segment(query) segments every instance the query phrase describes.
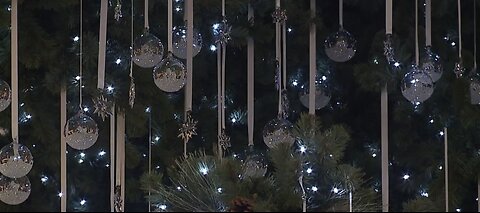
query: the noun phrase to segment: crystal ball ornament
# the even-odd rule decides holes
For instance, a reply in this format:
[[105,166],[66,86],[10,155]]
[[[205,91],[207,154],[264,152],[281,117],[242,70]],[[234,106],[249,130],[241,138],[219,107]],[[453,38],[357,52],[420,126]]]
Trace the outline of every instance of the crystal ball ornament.
[[[187,30],[185,26],[177,26],[173,28],[172,37],[173,48],[172,50],[172,54],[181,59],[186,59],[187,57]],[[202,35],[195,29],[193,29],[193,40],[192,57],[195,57],[201,50],[203,43],[202,39]]]
[[0,79],[0,112],[5,110],[10,105],[11,101],[11,89],[8,83],[3,80]]
[[354,57],[356,50],[356,41],[354,37],[350,33],[343,29],[340,29],[339,31],[332,34],[326,39],[324,44],[325,48],[325,52],[328,57],[332,60],[336,62],[345,62],[349,60]]
[[33,166],[33,157],[29,149],[25,146],[21,144],[13,142],[3,147],[0,151],[0,172],[5,176],[12,178],[19,178],[24,176],[29,173]]
[[162,60],[163,56],[164,48],[162,42],[157,37],[152,34],[146,32],[134,41],[134,45],[133,56],[133,60],[135,64],[143,68],[152,68]]
[[251,145],[246,151],[244,155],[244,159],[242,159],[242,177],[245,178],[259,178],[264,177],[267,171],[268,165],[268,163],[266,157],[264,153],[256,150]]
[[434,89],[434,85],[432,79],[428,74],[424,72],[415,65],[412,65],[411,70],[404,77],[402,81],[401,86],[402,95],[409,101],[417,105],[421,103],[430,98],[433,93]]
[[295,138],[292,133],[292,130],[293,126],[288,120],[281,118],[277,118],[272,120],[267,123],[263,130],[263,139],[265,144],[270,148],[275,148],[278,144],[282,143],[286,143],[292,146],[295,141]]
[[432,79],[433,83],[434,82],[438,81],[441,77],[443,73],[443,69],[442,65],[440,61],[440,57],[435,53],[432,50],[430,45],[425,48],[425,52],[423,57],[421,61],[421,65],[424,72],[428,74]]
[[93,145],[94,145],[97,140],[98,136],[98,132],[99,130],[96,123],[92,118],[87,115],[82,112],[84,111],[80,111],[76,115],[70,118],[66,123],[64,135],[65,135],[67,144],[71,147],[78,150],[83,150],[87,149]]
[[24,176],[19,178],[11,178],[4,176],[0,176],[0,200],[5,203],[9,205],[17,205],[22,203],[27,200],[31,192],[31,185],[28,177]]
[[[316,80],[315,83],[315,109],[318,110],[324,108],[329,102],[331,98],[331,94],[327,86],[320,81]],[[300,101],[304,107],[309,108],[309,85],[307,82],[302,88],[302,89],[299,96]]]
[[184,65],[181,61],[176,59],[170,52],[167,57],[162,60],[153,70],[153,76],[154,82],[159,89],[166,92],[176,92],[183,88],[186,82],[186,70]]

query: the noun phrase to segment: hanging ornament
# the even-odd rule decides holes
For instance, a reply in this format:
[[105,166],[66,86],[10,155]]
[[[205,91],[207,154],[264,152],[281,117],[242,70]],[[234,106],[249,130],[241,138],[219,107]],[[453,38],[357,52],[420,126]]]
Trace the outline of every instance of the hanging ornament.
[[130,80],[129,97],[129,104],[132,109],[134,106],[136,93],[135,88],[135,84],[133,76],[130,76]]
[[354,57],[356,50],[356,41],[354,37],[348,32],[342,28],[337,32],[332,34],[326,39],[324,44],[325,48],[325,52],[328,57],[332,60],[336,62],[345,62],[349,60]]
[[98,135],[98,128],[96,122],[90,117],[80,110],[76,115],[72,117],[68,120],[66,125],[64,134],[66,138],[66,142],[73,148],[79,150],[84,150],[92,146],[97,141]]
[[117,21],[119,21],[121,17],[123,17],[121,9],[122,9],[122,7],[121,0],[117,0],[117,2],[115,8],[114,19]]
[[[318,110],[324,108],[329,102],[331,98],[331,94],[326,84],[322,83],[322,81],[318,79],[315,82],[315,109]],[[309,108],[309,85],[307,82],[302,88],[299,98],[302,105],[308,108]]]
[[153,75],[154,81],[157,87],[166,92],[176,92],[183,88],[186,82],[186,69],[183,63],[179,60],[173,57],[172,53],[168,53],[167,57],[162,60],[153,70]]
[[103,93],[102,91],[97,97],[93,98],[93,101],[95,109],[94,114],[96,114],[102,118],[102,121],[105,121],[105,117],[110,116],[112,115],[111,108],[112,110],[113,103],[106,98]]
[[121,194],[121,185],[116,185],[114,191],[114,207],[116,212],[123,212],[122,207],[123,206],[122,204],[123,202]]
[[433,94],[434,88],[433,82],[431,77],[420,69],[416,65],[412,65],[410,70],[404,77],[401,84],[401,90],[404,97],[411,102],[417,105],[423,102],[429,98]]
[[441,77],[443,73],[443,69],[442,65],[440,61],[440,57],[435,53],[432,50],[431,46],[426,46],[424,55],[420,63],[424,72],[428,74],[432,79],[433,83],[434,82],[438,81]]
[[253,146],[249,146],[245,152],[244,155],[244,159],[241,160],[242,164],[242,178],[259,178],[264,177],[267,171],[268,167],[268,163],[264,153],[257,150],[255,150]]
[[286,21],[287,21],[288,17],[287,18],[286,10],[282,9],[279,7],[277,7],[272,14],[273,22],[274,23],[282,23]]
[[454,69],[454,73],[455,73],[457,78],[461,78],[465,72],[465,68],[463,64],[463,60],[460,58],[458,62],[455,63]]
[[396,63],[397,62],[395,58],[395,52],[393,46],[393,38],[392,34],[387,34],[385,39],[383,43],[384,45],[384,54],[388,63],[391,64],[391,65]]
[[[186,59],[187,55],[187,30],[185,26],[177,26],[173,28],[173,45],[172,54],[181,59]],[[201,34],[195,29],[193,29],[193,40],[192,57],[195,57],[201,50],[203,43]]]
[[227,44],[230,39],[231,27],[232,29],[231,24],[230,26],[225,18],[220,22],[222,23],[215,24],[213,27],[213,38],[215,43],[218,44]]
[[145,30],[144,34],[137,38],[134,43],[133,58],[134,63],[139,66],[145,68],[149,68],[153,67],[161,61],[163,57],[164,48],[162,42],[157,37]]
[[288,118],[289,107],[290,107],[287,91],[286,89],[283,89],[281,95],[282,95],[282,99],[281,103],[282,105],[281,109],[282,109],[281,113],[281,117],[285,119]]
[[231,147],[230,138],[226,133],[225,129],[222,129],[221,134],[218,136],[218,140],[223,150],[226,150]]
[[24,176],[29,173],[33,166],[33,157],[29,149],[25,146],[16,142],[13,142],[3,147],[0,151],[0,172],[4,175],[10,178],[19,178]]
[[197,135],[196,130],[196,125],[198,122],[193,119],[191,115],[191,111],[189,111],[185,114],[187,114],[185,121],[182,125],[180,129],[179,128],[180,134],[177,136],[185,141],[189,141],[192,137],[193,135]]
[[0,176],[0,200],[5,203],[9,205],[17,205],[22,203],[27,200],[31,192],[31,185],[29,180],[27,176],[25,176],[18,178],[9,178],[4,176]]
[[292,146],[295,141],[295,138],[292,133],[292,131],[293,125],[287,120],[279,116],[279,117],[268,122],[265,126],[263,130],[263,138],[264,142],[269,148],[273,148],[277,146],[278,144],[282,143],[286,143]]
[[11,91],[10,87],[8,83],[1,79],[0,80],[0,112],[6,109],[10,105],[11,101]]
[[475,67],[474,67],[470,73],[470,98],[471,104],[480,104],[480,75],[477,71]]

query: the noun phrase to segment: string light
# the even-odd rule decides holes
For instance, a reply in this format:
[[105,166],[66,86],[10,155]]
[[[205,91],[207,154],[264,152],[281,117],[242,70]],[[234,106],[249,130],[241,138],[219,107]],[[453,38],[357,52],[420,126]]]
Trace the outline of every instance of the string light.
[[159,205],[159,208],[164,211],[168,208],[167,207],[165,204],[161,204],[163,205]]
[[443,136],[444,134],[443,130],[442,132],[441,130],[439,133],[440,136]]
[[310,168],[309,168],[305,171],[309,174],[310,174],[314,171]]
[[199,168],[201,169],[199,170],[201,174],[202,173],[203,175],[207,175],[209,171],[210,170],[206,167],[203,166]]
[[217,47],[214,45],[210,45],[210,49],[213,53],[214,52],[217,50]]
[[82,205],[82,206],[86,204],[86,199],[85,201],[84,199],[80,201],[80,205]]
[[288,32],[292,32],[292,28],[288,28],[287,30]]
[[100,151],[98,155],[100,156],[104,156],[106,153],[106,152],[102,150],[103,151]]
[[220,193],[222,193],[223,189],[220,187],[221,188],[217,188],[217,192]]
[[108,86],[107,89],[107,90],[109,93],[113,92],[114,88],[112,86]]
[[86,112],[90,111],[89,110],[89,108],[88,107],[84,107],[83,111]]
[[405,180],[407,180],[411,177],[410,176],[409,174],[405,174],[405,176],[404,174],[402,178]]
[[149,113],[151,111],[150,107],[146,107],[145,112]]
[[121,63],[121,59],[119,58],[114,62],[118,65]]
[[332,192],[336,194],[339,193],[339,189],[335,187],[332,189]]
[[462,209],[458,208],[457,207],[456,212],[461,212],[461,210]]
[[79,41],[79,36],[75,36],[73,39],[74,43],[75,42]]
[[400,65],[400,63],[399,62],[395,62],[394,65],[395,67],[399,67]]
[[56,195],[61,198],[63,195],[63,193],[61,192]]
[[451,46],[453,47],[457,44],[455,42],[451,42]]
[[87,155],[85,153],[81,152],[80,155],[81,158],[83,158]]
[[318,190],[319,189],[315,186],[313,186],[312,189],[313,192],[317,192]]
[[305,153],[307,149],[306,146],[302,145],[300,147],[300,151],[301,153]]
[[41,178],[41,182],[44,183],[46,183],[48,181],[48,177],[46,176],[42,176]]
[[378,155],[375,153],[373,153],[372,156],[374,158]]

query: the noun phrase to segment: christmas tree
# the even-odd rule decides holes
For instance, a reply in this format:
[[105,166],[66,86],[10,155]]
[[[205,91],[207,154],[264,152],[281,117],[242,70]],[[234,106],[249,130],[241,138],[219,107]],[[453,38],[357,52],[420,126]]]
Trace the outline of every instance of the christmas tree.
[[[217,51],[212,31],[215,24],[221,22],[221,0],[194,1],[194,26],[202,35],[202,49],[193,62],[193,101],[192,116],[197,122],[197,133],[188,143],[189,158],[183,160],[183,140],[177,136],[184,116],[184,92],[164,93],[153,82],[151,68],[132,67],[137,91],[134,108],[129,107],[129,78],[131,35],[131,1],[109,0],[108,13],[105,94],[126,116],[125,166],[126,170],[125,211],[147,211],[149,198],[158,210],[229,210],[236,211],[259,210],[302,211],[302,193],[299,178],[303,175],[308,210],[329,211],[347,211],[349,202],[348,195],[352,192],[354,211],[381,210],[380,93],[384,85],[388,84],[390,201],[390,211],[440,211],[445,209],[444,127],[448,127],[449,185],[449,211],[474,211],[477,207],[477,191],[480,146],[478,132],[480,110],[469,100],[471,79],[468,74],[475,61],[474,54],[474,0],[461,1],[462,31],[458,31],[456,0],[434,1],[432,5],[432,47],[442,61],[443,75],[435,84],[433,95],[418,106],[402,97],[401,81],[415,60],[415,1],[393,1],[393,34],[396,63],[392,66],[384,57],[385,23],[385,1],[344,0],[344,26],[356,40],[356,54],[351,60],[342,63],[331,61],[325,53],[324,39],[338,30],[338,1],[317,1],[315,18],[309,17],[309,1],[281,1],[287,15],[287,93],[290,105],[287,118],[296,125],[295,136],[300,139],[293,147],[280,146],[270,149],[263,143],[262,131],[267,122],[276,117],[277,91],[275,87],[275,28],[271,18],[275,8],[274,0],[226,0],[226,17],[232,27],[226,55],[226,128],[232,145],[221,162],[217,156],[217,117],[216,59]],[[68,196],[68,211],[110,211],[110,175],[109,122],[94,114],[93,98],[97,97],[97,75],[100,1],[83,1],[83,34],[79,32],[79,0],[50,0],[42,1],[24,0],[18,4],[19,102],[20,142],[29,148],[34,158],[34,165],[28,176],[33,191],[23,204],[12,206],[0,202],[0,211],[60,211],[60,196]],[[83,44],[83,110],[98,123],[98,141],[87,150],[78,151],[68,147],[68,195],[60,193],[60,122],[60,89],[63,82],[67,85],[67,119],[78,112],[79,61],[80,37]],[[255,40],[255,109],[254,150],[265,154],[268,169],[263,177],[237,178],[244,170],[241,155],[247,150],[247,50],[246,45],[248,35]],[[312,23],[316,23],[317,41],[317,76],[324,77],[332,96],[327,106],[316,111],[316,119],[301,114],[308,110],[299,99],[308,81],[308,33]],[[0,1],[0,78],[10,84],[10,25],[11,1]],[[167,46],[167,1],[149,0],[150,33],[158,37]],[[0,143],[2,147],[11,143],[11,114],[8,108],[0,113]],[[178,183],[193,184],[196,196],[208,195],[209,200],[196,200],[207,205],[189,207],[181,203],[193,199],[175,188]],[[143,33],[144,1],[133,1],[134,39]],[[462,63],[469,70],[460,78],[455,77],[454,68],[458,61],[459,35],[462,35]],[[184,2],[174,0],[174,26],[183,26]],[[191,176],[212,184],[206,188],[184,179]],[[148,175],[148,143],[152,143],[152,175]],[[254,8],[255,18],[253,24],[247,17],[248,3]],[[419,0],[419,20],[423,20],[424,2]],[[200,171],[198,167],[199,161],[213,167]],[[425,35],[424,21],[420,21],[419,34]],[[120,16],[114,11],[119,3]],[[420,47],[426,40],[420,35]],[[147,197],[148,189],[154,194]],[[170,201],[164,195],[172,195]]]

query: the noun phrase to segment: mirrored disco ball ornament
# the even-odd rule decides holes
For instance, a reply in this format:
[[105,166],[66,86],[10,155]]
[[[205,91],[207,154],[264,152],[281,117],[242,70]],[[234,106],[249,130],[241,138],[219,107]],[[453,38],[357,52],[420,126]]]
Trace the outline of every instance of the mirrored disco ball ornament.
[[480,104],[480,76],[477,72],[476,68],[473,68],[470,75],[470,98],[471,104]]
[[153,67],[161,61],[163,57],[164,48],[162,42],[157,37],[152,34],[146,32],[136,39],[134,43],[133,58],[134,63],[139,66],[145,68],[149,68]]
[[170,52],[167,57],[162,60],[153,70],[153,78],[155,83],[157,87],[163,91],[168,92],[176,92],[183,88],[186,82],[186,70],[184,64],[173,56]]
[[268,164],[267,160],[263,152],[258,151],[253,148],[253,146],[250,146],[246,151],[244,155],[245,155],[244,159],[242,159],[242,177],[247,178],[259,178],[265,176],[266,172],[267,172]]
[[19,178],[24,176],[29,173],[33,166],[33,157],[29,149],[25,146],[21,144],[13,142],[3,147],[0,151],[0,172],[4,175],[11,178]]
[[277,118],[272,120],[267,123],[263,130],[263,138],[264,142],[269,148],[273,148],[277,146],[278,144],[282,143],[286,143],[292,146],[295,141],[295,138],[292,133],[292,130],[293,126],[288,120],[281,118]]
[[[175,56],[182,59],[186,59],[187,55],[187,30],[185,26],[177,26],[173,28],[172,42],[173,42],[172,48],[173,46],[172,52]],[[193,31],[193,46],[192,51],[193,55],[191,56],[195,57],[201,50],[203,43],[201,34],[194,28]]]
[[3,80],[0,79],[0,112],[5,110],[10,105],[11,101],[11,90],[9,84]]
[[430,45],[425,48],[425,52],[423,57],[421,61],[421,65],[424,72],[428,74],[432,79],[433,83],[434,82],[438,81],[441,77],[443,73],[443,69],[442,65],[440,61],[440,57],[435,53],[432,50]]
[[65,135],[67,144],[71,147],[78,150],[84,150],[94,145],[97,140],[98,136],[98,128],[96,122],[92,118],[87,115],[82,112],[84,111],[80,111],[76,115],[70,118],[66,123],[64,135]]
[[[329,90],[326,85],[321,83],[320,81],[316,80],[315,83],[315,109],[318,110],[324,108],[329,102],[331,98],[331,95]],[[302,88],[299,98],[302,105],[308,108],[309,108],[309,85],[307,82]]]
[[4,176],[0,176],[0,200],[5,203],[9,205],[17,205],[22,203],[27,200],[30,194],[31,190],[31,185],[29,180],[27,176],[25,176],[18,178],[11,178]]
[[408,100],[414,104],[419,104],[423,102],[429,98],[433,94],[434,88],[433,82],[431,77],[420,69],[415,65],[412,65],[412,67],[409,72],[405,75],[402,81],[401,86],[402,95]]
[[354,57],[356,50],[356,41],[354,37],[350,33],[343,29],[341,29],[337,32],[332,34],[326,39],[324,44],[325,48],[325,52],[328,57],[332,60],[336,62],[345,62],[349,60]]

